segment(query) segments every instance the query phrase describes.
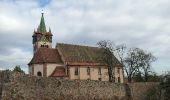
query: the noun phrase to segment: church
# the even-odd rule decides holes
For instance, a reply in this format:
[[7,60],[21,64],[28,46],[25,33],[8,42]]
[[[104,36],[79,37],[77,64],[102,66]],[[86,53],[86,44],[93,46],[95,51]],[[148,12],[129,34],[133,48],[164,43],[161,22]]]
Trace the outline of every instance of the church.
[[[82,45],[70,44],[61,43],[57,43],[55,48],[52,48],[52,37],[53,35],[50,28],[47,32],[44,18],[44,14],[42,12],[40,23],[36,31],[35,29],[32,36],[33,40],[32,42],[33,46],[33,57],[29,63],[28,65],[29,67],[29,74],[33,76],[52,77],[54,77],[58,79],[79,80],[94,80],[105,81],[109,81],[108,68],[106,64],[101,63],[101,61],[97,60],[100,54],[101,49],[97,47],[86,46]],[[122,65],[119,62],[113,70],[114,72],[115,82],[123,83],[123,78],[124,78]],[[118,60],[115,56],[115,60],[118,61]]]

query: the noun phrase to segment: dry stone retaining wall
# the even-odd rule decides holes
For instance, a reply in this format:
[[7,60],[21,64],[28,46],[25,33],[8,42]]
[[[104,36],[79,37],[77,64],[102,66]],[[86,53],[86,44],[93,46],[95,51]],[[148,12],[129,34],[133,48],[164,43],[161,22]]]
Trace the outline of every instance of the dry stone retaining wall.
[[60,80],[53,78],[47,78],[45,77],[43,78],[24,76],[20,77],[18,77],[13,79],[12,78],[10,82],[5,83],[2,89],[2,100],[52,100],[133,100],[130,98],[126,96],[132,96],[134,100],[144,100],[144,98],[145,94],[150,87],[153,87],[158,85],[155,83],[141,83],[127,84],[129,85],[122,84],[98,81],[94,81],[86,80],[88,81],[74,80]]

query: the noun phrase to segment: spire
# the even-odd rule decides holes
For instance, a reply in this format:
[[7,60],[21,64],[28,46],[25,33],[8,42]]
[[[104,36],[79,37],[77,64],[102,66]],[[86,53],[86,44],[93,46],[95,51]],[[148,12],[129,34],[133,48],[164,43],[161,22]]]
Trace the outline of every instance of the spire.
[[46,27],[44,18],[43,14],[44,16],[44,13],[42,13],[40,24],[39,28],[40,32],[45,33],[46,31]]

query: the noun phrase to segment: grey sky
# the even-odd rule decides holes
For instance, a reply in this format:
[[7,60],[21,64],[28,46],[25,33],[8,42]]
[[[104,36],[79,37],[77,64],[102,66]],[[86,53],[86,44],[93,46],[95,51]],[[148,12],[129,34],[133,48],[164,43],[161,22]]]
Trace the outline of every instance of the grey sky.
[[72,43],[76,44],[95,45],[97,41],[105,39],[114,41],[116,44],[120,44],[125,43],[129,47],[138,47],[151,52],[159,59],[153,64],[153,69],[157,72],[161,73],[164,71],[170,70],[170,55],[169,57],[170,47],[169,43],[170,41],[170,0],[42,0],[0,0],[0,46],[1,44],[0,53],[0,69],[12,68],[16,65],[21,65],[24,70],[27,70],[27,63],[31,60],[32,54],[32,35],[34,28],[36,29],[39,23],[41,15],[42,9],[44,10],[47,29],[50,27],[54,36],[53,37],[53,48],[57,42]]

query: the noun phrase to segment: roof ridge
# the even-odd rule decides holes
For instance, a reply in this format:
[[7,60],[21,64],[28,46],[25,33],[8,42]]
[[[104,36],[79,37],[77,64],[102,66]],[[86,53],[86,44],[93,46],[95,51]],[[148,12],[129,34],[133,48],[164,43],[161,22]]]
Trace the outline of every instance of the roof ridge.
[[100,48],[96,46],[83,45],[79,44],[64,43],[57,43],[56,42],[56,47],[58,44],[61,45],[59,44],[67,45],[76,46],[85,47],[96,48]]

